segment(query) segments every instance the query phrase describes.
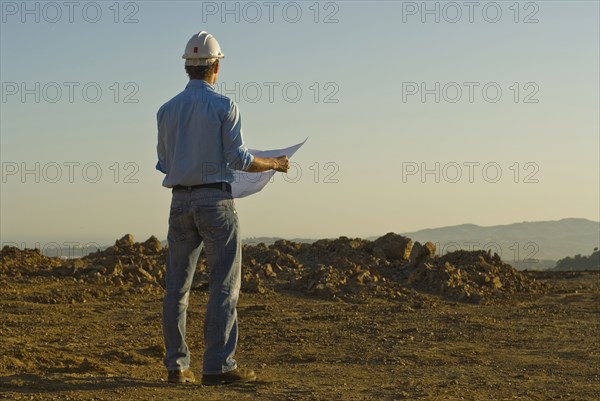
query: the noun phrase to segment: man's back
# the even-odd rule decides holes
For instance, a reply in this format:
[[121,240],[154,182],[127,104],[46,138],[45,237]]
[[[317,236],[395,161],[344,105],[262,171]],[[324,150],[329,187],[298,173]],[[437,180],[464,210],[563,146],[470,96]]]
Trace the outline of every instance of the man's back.
[[159,163],[157,167],[166,174],[162,186],[171,187],[178,185],[188,186],[219,182],[233,182],[233,169],[244,170],[251,164],[253,158],[243,144],[240,115],[236,104],[227,97],[215,92],[211,85],[202,80],[190,80],[185,90],[163,105],[157,113],[158,129],[158,149]]

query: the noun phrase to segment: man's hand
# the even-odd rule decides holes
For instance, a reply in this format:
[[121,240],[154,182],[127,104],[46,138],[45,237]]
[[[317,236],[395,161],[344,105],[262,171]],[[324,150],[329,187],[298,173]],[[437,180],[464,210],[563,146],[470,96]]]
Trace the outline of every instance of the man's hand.
[[287,156],[280,156],[282,157],[275,158],[275,165],[274,170],[280,172],[287,173],[289,169],[289,160]]
[[251,172],[261,172],[271,170],[287,173],[289,169],[289,160],[287,156],[283,156],[275,158],[267,158],[259,157],[255,156],[253,162],[250,166],[246,171]]

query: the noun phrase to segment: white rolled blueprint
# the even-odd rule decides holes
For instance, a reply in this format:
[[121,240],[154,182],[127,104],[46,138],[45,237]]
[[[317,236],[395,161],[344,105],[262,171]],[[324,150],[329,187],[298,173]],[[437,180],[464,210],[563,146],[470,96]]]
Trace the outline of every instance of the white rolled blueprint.
[[[232,184],[232,194],[234,198],[240,198],[248,196],[261,191],[268,183],[275,173],[274,169],[265,172],[253,173],[241,171],[234,171],[234,181]],[[260,157],[273,157],[288,156],[290,159],[305,142],[308,138],[302,142],[287,148],[263,151],[259,150],[249,149],[249,151],[252,155]]]

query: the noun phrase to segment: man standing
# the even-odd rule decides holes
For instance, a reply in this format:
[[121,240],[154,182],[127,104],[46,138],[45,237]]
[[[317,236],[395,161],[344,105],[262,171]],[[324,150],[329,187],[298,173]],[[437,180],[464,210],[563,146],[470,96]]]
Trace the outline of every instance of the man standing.
[[190,352],[186,343],[186,318],[190,289],[200,251],[205,248],[210,276],[208,301],[204,326],[205,348],[203,366],[202,384],[211,385],[253,380],[257,377],[252,370],[239,368],[234,358],[238,337],[236,306],[241,284],[241,240],[236,212],[231,192],[234,170],[253,172],[272,170],[287,172],[289,167],[287,155],[277,158],[259,158],[249,153],[243,142],[240,116],[237,105],[228,97],[218,94],[213,88],[219,72],[219,60],[224,57],[217,40],[203,30],[190,39],[184,52],[185,68],[190,80],[185,90],[164,104],[157,113],[158,131],[158,169],[166,174],[162,185],[173,190],[169,219],[166,291],[163,303],[163,330],[166,352],[164,363],[168,372],[168,381],[176,383],[194,382],[195,378],[190,369]]

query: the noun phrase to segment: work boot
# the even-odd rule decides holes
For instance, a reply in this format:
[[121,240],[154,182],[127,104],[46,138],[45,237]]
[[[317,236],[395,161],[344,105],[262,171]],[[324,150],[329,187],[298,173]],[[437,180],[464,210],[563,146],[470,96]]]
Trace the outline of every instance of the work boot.
[[239,382],[247,382],[256,380],[256,375],[254,371],[249,369],[237,368],[233,370],[225,373],[219,374],[204,374],[202,378],[202,385],[217,385],[234,383]]
[[184,370],[168,370],[168,377],[167,381],[170,383],[185,383],[189,382],[191,383],[196,381],[195,377],[191,370],[188,369]]

